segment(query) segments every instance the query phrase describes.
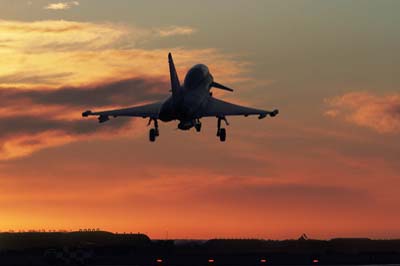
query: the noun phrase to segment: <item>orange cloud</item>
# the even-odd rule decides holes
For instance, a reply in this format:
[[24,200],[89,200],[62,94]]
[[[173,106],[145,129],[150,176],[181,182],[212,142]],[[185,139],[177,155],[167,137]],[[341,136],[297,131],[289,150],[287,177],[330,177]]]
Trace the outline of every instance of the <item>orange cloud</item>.
[[400,133],[400,94],[396,93],[385,95],[378,95],[366,92],[352,92],[344,94],[344,95],[325,100],[329,108],[325,113],[328,116],[334,118],[343,119],[351,123],[353,123],[359,126],[370,128],[380,133]]
[[189,35],[194,33],[195,31],[195,29],[190,27],[184,27],[174,26],[170,26],[172,27],[162,28],[161,28],[157,30],[158,34],[162,37],[168,37],[178,35]]
[[42,21],[30,22],[8,21],[2,20],[0,24],[0,66],[0,87],[16,86],[28,88],[39,86],[50,86],[54,87],[67,85],[76,86],[111,79],[116,80],[134,76],[167,76],[167,64],[166,55],[170,50],[174,53],[178,71],[182,73],[193,64],[201,62],[208,63],[216,76],[221,80],[243,81],[248,64],[235,61],[233,56],[221,54],[216,49],[203,49],[189,50],[181,48],[175,49],[151,49],[137,48],[138,44],[154,41],[161,37],[169,37],[182,34],[193,34],[194,28],[173,26],[164,28],[141,28],[119,24],[78,22],[70,21]]
[[64,10],[69,9],[75,6],[79,6],[79,2],[77,1],[70,1],[68,2],[62,2],[54,3],[50,3],[44,7],[44,9],[53,10]]

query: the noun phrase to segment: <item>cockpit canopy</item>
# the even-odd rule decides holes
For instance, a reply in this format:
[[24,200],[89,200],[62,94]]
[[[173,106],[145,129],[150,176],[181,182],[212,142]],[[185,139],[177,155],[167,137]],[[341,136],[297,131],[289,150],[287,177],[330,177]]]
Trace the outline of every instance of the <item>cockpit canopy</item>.
[[188,89],[194,89],[198,86],[199,86],[202,81],[209,75],[209,71],[208,67],[202,64],[197,64],[190,69],[186,75],[184,82],[184,87]]

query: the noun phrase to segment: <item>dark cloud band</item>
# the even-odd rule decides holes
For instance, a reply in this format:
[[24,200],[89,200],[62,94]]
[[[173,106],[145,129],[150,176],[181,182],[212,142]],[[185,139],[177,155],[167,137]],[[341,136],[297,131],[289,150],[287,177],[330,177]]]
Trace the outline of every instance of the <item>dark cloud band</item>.
[[156,79],[150,80],[139,78],[131,78],[112,82],[95,85],[91,85],[79,87],[64,87],[54,90],[42,89],[44,90],[29,90],[17,88],[4,88],[0,89],[0,102],[7,105],[16,105],[22,102],[29,102],[33,104],[46,105],[59,105],[67,107],[77,107],[88,108],[115,105],[133,105],[140,102],[158,100],[163,98],[168,92],[168,82]]

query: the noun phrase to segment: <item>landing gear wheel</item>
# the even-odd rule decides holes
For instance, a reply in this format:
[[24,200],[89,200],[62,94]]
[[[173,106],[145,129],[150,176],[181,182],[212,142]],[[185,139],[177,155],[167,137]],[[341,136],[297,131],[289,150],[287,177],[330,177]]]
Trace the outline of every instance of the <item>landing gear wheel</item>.
[[202,125],[203,124],[199,123],[195,125],[195,128],[197,132],[200,132],[201,131],[201,127]]
[[219,137],[221,142],[225,142],[226,138],[226,130],[225,128],[221,128],[219,132]]
[[150,128],[149,134],[149,138],[150,142],[154,142],[155,141],[157,136],[157,132],[156,129],[152,128],[151,130]]

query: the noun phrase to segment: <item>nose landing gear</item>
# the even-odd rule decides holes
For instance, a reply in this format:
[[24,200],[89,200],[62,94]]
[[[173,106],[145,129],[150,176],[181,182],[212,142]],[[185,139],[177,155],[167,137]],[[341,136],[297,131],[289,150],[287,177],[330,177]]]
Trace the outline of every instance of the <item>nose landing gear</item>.
[[151,122],[154,121],[154,128],[151,128],[149,132],[149,138],[150,142],[154,142],[159,135],[158,123],[157,119],[150,118],[148,125],[151,125]]
[[221,142],[225,142],[226,140],[226,130],[225,128],[221,128],[221,121],[223,120],[228,127],[229,124],[226,118],[224,117],[218,117],[217,126],[217,138],[218,136]]

